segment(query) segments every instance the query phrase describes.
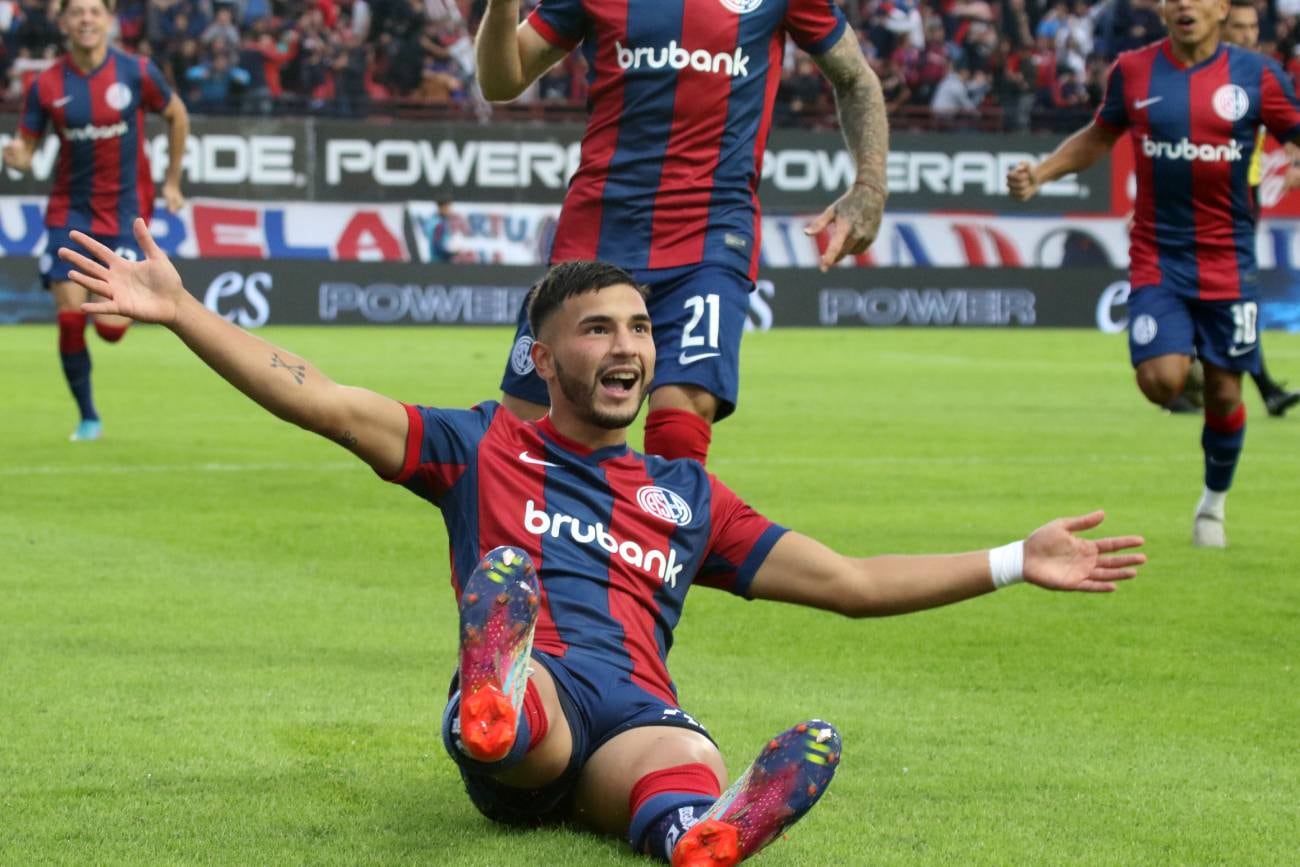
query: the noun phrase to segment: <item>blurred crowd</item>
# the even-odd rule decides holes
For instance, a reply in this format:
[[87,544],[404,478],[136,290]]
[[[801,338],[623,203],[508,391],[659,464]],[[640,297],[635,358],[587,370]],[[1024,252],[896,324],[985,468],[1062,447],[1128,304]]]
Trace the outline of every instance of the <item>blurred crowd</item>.
[[[116,42],[124,48],[151,56],[192,111],[209,114],[305,111],[355,116],[396,106],[450,106],[483,119],[492,111],[475,90],[472,37],[487,0],[118,0]],[[1156,0],[838,0],[858,33],[863,50],[880,76],[894,125],[936,121],[1012,129],[1077,126],[1100,101],[1110,61],[1119,53],[1162,37],[1164,30]],[[0,0],[1,71],[7,77],[9,101],[17,100],[32,77],[51,63],[63,47],[57,21],[58,0]],[[833,95],[811,59],[789,46],[778,101],[777,124],[814,126],[834,124]],[[1300,75],[1300,0],[1259,0],[1262,50],[1272,54],[1295,76]],[[520,100],[524,105],[580,108],[586,100],[586,69],[579,51],[541,77]]]

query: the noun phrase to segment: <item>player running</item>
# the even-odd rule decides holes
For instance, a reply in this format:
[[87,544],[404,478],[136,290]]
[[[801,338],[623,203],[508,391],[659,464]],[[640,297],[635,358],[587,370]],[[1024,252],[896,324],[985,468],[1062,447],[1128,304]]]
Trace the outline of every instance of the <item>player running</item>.
[[[140,256],[130,228],[137,215],[149,220],[154,204],[154,187],[146,148],[145,111],[159,112],[168,125],[169,160],[162,191],[166,206],[174,212],[184,204],[179,181],[190,120],[183,103],[171,91],[153,61],[108,46],[115,0],[61,0],[59,24],[67,39],[67,53],[35,79],[25,97],[18,133],[3,149],[3,164],[22,172],[30,168],[35,148],[50,125],[61,142],[45,216],[47,253],[41,259],[41,279],[56,301],[61,365],[81,415],[72,441],[97,440],[102,434],[102,424],[93,400],[90,357],[84,337],[86,317],[80,308],[88,293],[67,278],[67,266],[52,253],[68,243],[70,229],[86,232],[127,256]],[[94,317],[95,331],[112,344],[122,339],[130,320],[105,314]]]
[[404,405],[372,392],[335,384],[302,359],[270,345],[208,310],[184,289],[178,274],[138,220],[135,230],[147,260],[133,263],[78,232],[73,235],[95,258],[62,249],[76,282],[104,298],[86,308],[164,324],[225,379],[277,416],[340,443],[384,476],[439,507],[450,539],[451,572],[460,612],[460,663],[443,724],[443,737],[477,809],[493,820],[524,825],[567,818],[602,833],[626,836],[634,851],[679,864],[733,864],[755,853],[817,802],[839,762],[840,742],[833,725],[811,718],[776,736],[724,795],[725,765],[706,729],[680,706],[666,662],[687,590],[698,583],[750,598],[783,601],[858,617],[904,613],[969,599],[1022,579],[1054,590],[1109,591],[1145,560],[1135,536],[1086,540],[1074,533],[1099,525],[1102,513],[1049,522],[1022,541],[1001,548],[946,556],[845,557],[760,515],[695,461],[639,455],[627,448],[626,431],[645,399],[656,350],[643,290],[623,270],[597,262],[574,262],[554,267],[533,294],[528,314],[537,337],[530,354],[550,393],[550,414],[526,423],[492,401],[464,411]]
[[1194,513],[1193,544],[1208,547],[1226,547],[1225,502],[1244,442],[1246,412],[1241,397],[1241,373],[1259,370],[1256,298],[1255,221],[1248,186],[1248,170],[1260,124],[1285,143],[1300,135],[1300,108],[1289,80],[1273,60],[1220,42],[1220,27],[1227,15],[1228,0],[1167,0],[1161,7],[1170,37],[1120,56],[1112,68],[1104,100],[1092,123],[1073,135],[1040,164],[1020,163],[1007,174],[1011,196],[1028,201],[1045,183],[1088,167],[1102,159],[1126,130],[1133,136],[1138,190],[1130,246],[1129,348],[1139,388],[1152,403],[1163,405],[1182,392],[1194,353],[1204,364],[1204,491]]
[[[845,255],[864,252],[877,235],[886,196],[884,168],[889,133],[879,81],[863,58],[856,35],[836,4],[821,0],[697,0],[600,4],[568,0],[543,0],[520,24],[518,0],[490,0],[477,35],[477,75],[485,98],[511,100],[580,44],[590,70],[589,116],[578,165],[562,207],[549,261],[598,259],[619,265],[652,290],[648,301],[658,353],[644,434],[647,453],[706,461],[713,424],[734,412],[739,390],[739,347],[759,259],[760,221],[757,190],[787,35],[809,53],[833,85],[844,139],[858,169],[853,186],[807,228],[809,234],[829,233],[821,262],[823,271]],[[521,309],[515,343],[502,380],[503,404],[522,418],[536,419],[546,412],[547,387],[536,374],[528,351],[534,336]]]
[[[1223,40],[1251,51],[1257,50],[1259,31],[1259,12],[1250,0],[1230,0],[1230,7],[1222,32]],[[1276,417],[1284,416],[1289,409],[1300,402],[1300,391],[1288,391],[1270,376],[1265,365],[1261,343],[1259,370],[1251,375],[1269,414]],[[1260,211],[1259,189],[1262,178],[1262,158],[1264,154],[1264,141],[1267,131],[1261,126],[1258,132],[1255,149],[1250,162],[1248,178],[1251,204],[1257,221]],[[1284,146],[1291,164],[1286,173],[1285,188],[1290,191],[1300,185],[1300,147],[1292,142],[1285,142]]]

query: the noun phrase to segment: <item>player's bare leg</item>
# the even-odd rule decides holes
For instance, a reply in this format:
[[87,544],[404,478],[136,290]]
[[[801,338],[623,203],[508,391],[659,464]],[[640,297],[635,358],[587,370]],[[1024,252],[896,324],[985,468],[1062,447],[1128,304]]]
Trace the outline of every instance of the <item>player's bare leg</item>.
[[1147,399],[1158,406],[1164,406],[1182,394],[1186,385],[1192,359],[1190,355],[1176,354],[1167,354],[1154,357],[1140,363],[1135,370],[1138,387]]
[[502,393],[501,404],[518,418],[527,421],[534,421],[543,417],[548,411],[550,407],[535,403],[507,394]]
[[669,861],[675,843],[716,800],[726,779],[726,767],[715,745],[702,733],[682,727],[652,726],[636,728],[619,734],[598,749],[586,763],[577,785],[573,819],[600,833],[625,836],[634,852]]
[[804,814],[819,799],[839,762],[839,738],[830,724],[813,721],[796,726],[770,740],[758,758],[727,792],[720,794],[720,783],[727,775],[716,747],[702,734],[683,728],[653,727],[634,729],[613,739],[590,758],[578,783],[575,817],[596,831],[612,834],[626,832],[635,851],[680,865],[725,867],[753,855]]
[[1204,406],[1204,374],[1203,367],[1199,359],[1193,359],[1188,372],[1182,393],[1162,406],[1167,412],[1179,414],[1200,414]]
[[535,665],[528,681],[537,692],[546,721],[546,732],[536,744],[529,749],[520,763],[496,774],[495,778],[504,784],[521,788],[537,788],[557,779],[566,769],[572,753],[572,736],[562,710],[553,678],[543,667]]
[[57,281],[49,285],[56,304],[61,365],[70,390],[77,404],[80,417],[78,427],[70,437],[71,442],[98,440],[102,435],[102,424],[94,404],[91,377],[92,365],[84,334],[87,318],[80,307],[88,298],[88,290],[73,281]]
[[1225,516],[1226,494],[1230,487],[1244,439],[1245,427],[1245,407],[1242,401],[1241,374],[1205,362],[1205,424],[1202,435],[1202,444],[1205,455],[1205,489],[1194,513],[1193,544],[1199,547],[1226,547]]
[[644,448],[645,453],[670,458],[692,458],[705,464],[711,440],[711,427],[720,405],[716,396],[701,387],[687,384],[669,384],[654,389],[649,396],[649,412],[646,418]]

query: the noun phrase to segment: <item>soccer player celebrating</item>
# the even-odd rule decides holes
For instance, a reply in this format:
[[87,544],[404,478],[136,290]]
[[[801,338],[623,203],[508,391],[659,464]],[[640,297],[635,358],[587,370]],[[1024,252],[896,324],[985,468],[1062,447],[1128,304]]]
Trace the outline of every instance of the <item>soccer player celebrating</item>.
[[1125,130],[1132,132],[1138,184],[1130,250],[1129,348],[1139,388],[1152,403],[1162,406],[1182,392],[1194,353],[1204,364],[1204,491],[1194,513],[1193,543],[1199,546],[1225,547],[1225,501],[1244,442],[1246,415],[1241,396],[1241,373],[1259,370],[1254,213],[1249,203],[1248,168],[1261,123],[1284,143],[1300,136],[1300,108],[1289,80],[1273,60],[1220,42],[1220,27],[1227,15],[1228,0],[1166,0],[1161,7],[1170,37],[1120,56],[1112,68],[1104,99],[1093,121],[1068,139],[1040,164],[1021,163],[1008,172],[1010,195],[1022,201],[1033,197],[1044,183],[1085,168],[1102,159]]
[[[36,78],[26,94],[18,134],[3,150],[3,163],[19,171],[29,170],[37,143],[51,124],[61,143],[45,217],[47,254],[41,258],[41,279],[56,301],[60,356],[64,374],[79,409],[80,423],[70,439],[77,441],[100,439],[103,427],[92,397],[91,360],[84,337],[86,318],[80,306],[88,298],[85,290],[68,279],[66,266],[52,252],[67,244],[71,229],[86,232],[127,256],[140,256],[130,226],[137,215],[150,219],[155,194],[145,142],[145,110],[159,112],[168,125],[169,163],[162,191],[167,208],[174,211],[183,205],[179,179],[189,125],[186,109],[151,61],[108,46],[114,0],[61,0],[59,24],[68,41],[66,54]],[[95,331],[112,344],[122,339],[130,320],[106,314],[94,317]]]
[[849,558],[761,516],[694,460],[643,456],[628,449],[625,432],[644,402],[656,351],[644,292],[624,270],[598,262],[571,262],[553,268],[533,292],[528,312],[535,336],[530,356],[548,388],[551,411],[539,421],[523,421],[491,401],[465,411],[406,405],[369,391],[335,384],[304,360],[270,345],[208,310],[184,289],[178,274],[137,220],[135,232],[147,258],[132,263],[80,232],[72,235],[94,258],[61,249],[76,282],[103,298],[85,309],[163,323],[221,376],[275,415],[342,444],[380,474],[436,505],[443,513],[460,616],[459,666],[442,733],[474,805],[490,819],[519,825],[570,819],[599,832],[626,836],[635,851],[683,865],[730,865],[755,853],[807,811],[824,792],[840,759],[840,739],[832,725],[812,718],[776,736],[724,795],[725,765],[706,729],[681,707],[665,661],[688,589],[698,583],[747,597],[788,602],[857,617],[896,614],[958,602],[1022,580],[1055,590],[1109,591],[1144,561],[1136,535],[1088,540],[1075,534],[1100,524],[1102,513],[1052,521],[1010,546],[961,554]]
[[[1232,0],[1222,32],[1223,40],[1251,51],[1257,50],[1259,32],[1259,12],[1250,0]],[[1265,365],[1261,345],[1258,371],[1251,374],[1270,415],[1280,417],[1300,401],[1300,391],[1288,391],[1270,376]],[[1259,188],[1262,173],[1261,169],[1266,129],[1260,126],[1248,173],[1251,205],[1257,220],[1260,212]],[[1300,185],[1300,147],[1292,142],[1285,142],[1284,146],[1291,161],[1285,180],[1286,188],[1293,189]]]
[[[477,37],[477,76],[485,98],[510,101],[580,43],[590,70],[589,117],[577,169],[563,204],[549,260],[598,259],[620,265],[651,289],[649,304],[658,354],[645,429],[645,451],[667,457],[706,459],[714,424],[735,411],[739,386],[739,347],[759,259],[760,225],[757,191],[787,35],[810,54],[833,86],[844,139],[858,169],[853,185],[806,229],[809,234],[829,233],[820,266],[825,270],[844,256],[864,252],[877,235],[886,196],[884,170],[888,132],[881,86],[838,6],[825,0],[689,0],[677,3],[592,4],[573,0],[543,0],[520,24],[518,0],[489,0]],[[522,418],[536,419],[546,411],[547,389],[534,370],[528,349],[534,338],[522,309],[516,340],[502,380],[503,404]]]

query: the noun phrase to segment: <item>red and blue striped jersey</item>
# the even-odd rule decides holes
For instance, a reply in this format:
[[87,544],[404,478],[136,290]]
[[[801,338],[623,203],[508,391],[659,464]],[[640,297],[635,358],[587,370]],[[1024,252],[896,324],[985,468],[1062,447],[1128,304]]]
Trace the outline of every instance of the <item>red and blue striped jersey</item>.
[[440,508],[450,542],[452,582],[457,593],[484,553],[505,544],[527,551],[536,565],[542,600],[534,647],[555,657],[592,658],[625,671],[631,681],[668,702],[676,699],[665,661],[689,586],[703,584],[746,596],[755,573],[785,530],[754,511],[696,462],[640,455],[624,445],[592,451],[560,435],[548,418],[524,423],[492,401],[466,411],[407,406],[409,424],[405,464],[394,480]]
[[81,72],[66,54],[36,78],[26,94],[19,132],[38,140],[51,124],[61,143],[45,218],[46,227],[76,229],[100,236],[127,235],[136,216],[151,219],[155,191],[146,150],[145,111],[161,111],[171,99],[171,90],[152,61],[110,47],[103,63],[90,73]]
[[565,198],[550,259],[602,259],[632,270],[671,268],[706,262],[728,264],[753,277],[757,272],[760,224],[757,191],[787,35],[811,54],[825,53],[841,36],[847,23],[833,0],[542,0],[527,21],[549,43],[568,50],[581,43],[589,68],[588,122],[581,147],[581,161]]
[[1253,296],[1258,279],[1255,252],[1255,222],[1248,176],[1258,128],[1263,125],[1282,142],[1300,136],[1300,107],[1289,79],[1272,59],[1225,43],[1205,61],[1186,68],[1174,58],[1167,39],[1120,56],[1113,66],[1096,123],[1111,130],[1128,130],[1132,136],[1137,181],[1136,204],[1130,243],[1130,278],[1134,288],[1162,284],[1185,296],[1209,300],[1230,300]]

